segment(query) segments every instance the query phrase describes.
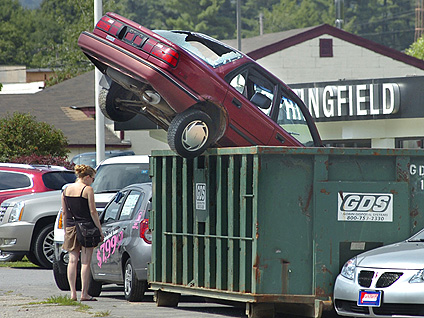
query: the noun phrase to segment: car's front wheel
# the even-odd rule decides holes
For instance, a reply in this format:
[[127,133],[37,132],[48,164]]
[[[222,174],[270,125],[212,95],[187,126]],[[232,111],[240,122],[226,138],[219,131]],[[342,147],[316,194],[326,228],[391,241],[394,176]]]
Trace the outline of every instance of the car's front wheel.
[[54,254],[54,223],[48,224],[42,228],[36,235],[34,242],[33,251],[35,257],[37,261],[36,264],[37,264],[44,268],[51,269],[53,264]]
[[147,288],[147,282],[138,280],[136,273],[133,267],[130,259],[128,259],[125,264],[124,279],[124,291],[125,299],[130,302],[141,301],[144,296],[145,291]]
[[18,254],[2,252],[0,250],[0,262],[13,262],[22,260],[22,259],[24,255],[22,254]]
[[109,89],[104,88],[100,91],[99,98],[99,107],[104,115],[106,117],[113,121],[124,122],[129,120],[136,116],[136,113],[129,112],[121,109],[122,101],[129,100],[138,100],[138,98],[131,92],[127,90],[118,84],[113,81]]
[[53,273],[56,284],[59,289],[63,291],[69,291],[70,289],[69,283],[67,277],[67,272],[61,273],[59,269],[59,265],[54,260],[53,265]]
[[193,158],[200,155],[213,143],[212,136],[215,136],[212,120],[208,114],[200,110],[195,109],[191,109],[176,115],[170,124],[167,135],[168,143],[171,149],[181,156],[187,158]]

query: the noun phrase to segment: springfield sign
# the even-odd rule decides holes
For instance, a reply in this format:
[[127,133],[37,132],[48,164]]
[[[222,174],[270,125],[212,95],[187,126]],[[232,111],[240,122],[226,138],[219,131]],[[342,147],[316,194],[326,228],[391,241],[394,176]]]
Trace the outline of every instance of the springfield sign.
[[393,222],[393,194],[389,193],[363,193],[339,192],[338,199],[338,221],[354,221],[377,222]]
[[326,119],[342,117],[359,117],[363,119],[368,116],[384,116],[396,114],[399,110],[400,106],[400,89],[398,83],[369,83],[371,84],[343,85],[327,85],[322,87],[302,88],[293,88],[294,92],[300,97],[307,106],[312,116],[316,119]]

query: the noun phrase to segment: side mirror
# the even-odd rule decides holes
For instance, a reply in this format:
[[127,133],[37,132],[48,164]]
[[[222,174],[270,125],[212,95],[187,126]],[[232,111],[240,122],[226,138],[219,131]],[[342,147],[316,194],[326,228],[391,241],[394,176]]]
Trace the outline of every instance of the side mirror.
[[123,196],[123,193],[122,192],[118,192],[115,197],[114,202],[117,203],[120,201]]

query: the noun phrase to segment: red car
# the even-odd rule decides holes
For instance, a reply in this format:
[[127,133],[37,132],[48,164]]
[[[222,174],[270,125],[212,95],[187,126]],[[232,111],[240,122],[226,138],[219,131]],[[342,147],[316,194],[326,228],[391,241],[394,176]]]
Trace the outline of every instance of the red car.
[[[74,182],[76,177],[74,172],[66,169],[62,167],[41,165],[40,166],[23,164],[4,163],[0,163],[0,203],[7,199],[19,196],[33,193],[50,191],[55,190],[60,190],[65,184]],[[2,212],[0,209],[0,224],[2,217]]]
[[78,43],[82,50],[93,63],[104,75],[101,83],[107,90],[100,105],[105,116],[114,121],[125,121],[131,119],[138,113],[143,114],[165,130],[170,148],[183,157],[192,158],[202,154],[206,148],[261,145],[280,146],[321,146],[321,141],[313,120],[304,104],[289,87],[246,55],[206,35],[187,31],[152,31],[134,22],[114,13],[107,13],[97,24],[93,32],[84,32],[80,35]]

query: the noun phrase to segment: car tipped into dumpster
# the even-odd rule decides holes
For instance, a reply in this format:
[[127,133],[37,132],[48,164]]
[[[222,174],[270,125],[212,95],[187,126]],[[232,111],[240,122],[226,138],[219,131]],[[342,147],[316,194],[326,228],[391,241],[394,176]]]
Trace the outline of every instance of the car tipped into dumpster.
[[130,120],[138,114],[142,114],[167,131],[167,140],[170,148],[182,157],[191,158],[201,155],[207,148],[216,147],[253,146],[258,145],[302,147],[307,146],[321,146],[321,140],[309,111],[299,97],[283,82],[243,53],[204,34],[187,31],[150,30],[115,13],[108,13],[99,20],[92,32],[81,32],[78,43],[84,53],[103,74],[100,83],[103,87],[100,97],[100,106],[105,116],[114,121],[122,122]]

